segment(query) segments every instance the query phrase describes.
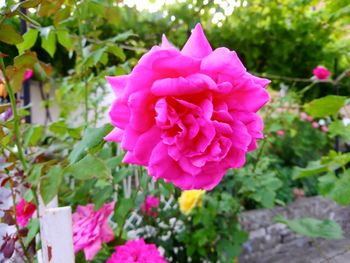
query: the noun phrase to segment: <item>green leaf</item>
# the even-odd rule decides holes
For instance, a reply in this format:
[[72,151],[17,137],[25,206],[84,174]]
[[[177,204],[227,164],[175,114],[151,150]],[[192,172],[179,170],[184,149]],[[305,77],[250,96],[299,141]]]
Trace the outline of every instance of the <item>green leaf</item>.
[[56,35],[54,31],[49,28],[45,28],[45,30],[42,30],[41,33],[42,48],[48,52],[51,57],[53,57],[55,53],[56,49]]
[[293,174],[293,180],[307,177],[320,174],[321,173],[328,171],[328,169],[327,165],[323,164],[322,165],[320,161],[311,161],[313,162],[309,162],[306,168],[302,168],[298,167],[295,168]]
[[71,9],[69,6],[68,7],[58,10],[59,11],[55,14],[54,19],[54,25],[57,29],[60,25],[60,22],[65,20],[70,17]]
[[121,155],[118,155],[107,160],[106,159],[106,163],[110,169],[114,169],[121,164],[122,159],[124,158],[124,154],[119,154]]
[[118,171],[113,174],[113,183],[116,184],[117,184],[129,175],[130,173],[129,169],[122,169]]
[[126,58],[126,55],[124,53],[122,48],[115,46],[109,46],[107,50],[108,52],[108,53],[112,54],[118,58],[120,58],[123,62]]
[[72,164],[69,166],[65,168],[65,172],[68,173],[72,174],[74,178],[81,180],[88,180],[94,178],[105,178],[107,179],[111,177],[109,169],[104,161],[96,157],[89,154],[76,163]]
[[31,126],[24,136],[24,141],[23,143],[25,148],[29,146],[34,146],[39,142],[42,137],[44,131],[44,127],[35,125],[36,126]]
[[28,177],[27,176],[26,181],[35,186],[37,186],[39,184],[40,178],[42,171],[43,165],[44,164],[41,163],[33,165]]
[[304,218],[296,220],[288,220],[280,216],[275,218],[275,221],[279,223],[285,224],[293,231],[299,234],[309,237],[315,238],[334,239],[343,239],[343,232],[341,226],[333,220],[325,219],[327,220],[320,220],[312,218]]
[[61,30],[57,30],[57,34],[58,42],[68,50],[71,50],[73,47],[72,37],[70,36],[68,31],[60,29]]
[[23,36],[24,41],[16,46],[18,50],[19,54],[23,54],[24,51],[33,47],[37,39],[38,34],[38,30],[30,28],[28,30]]
[[61,136],[65,135],[67,131],[67,127],[65,122],[64,120],[60,120],[55,122],[54,122],[49,125],[49,130],[56,135]]
[[40,227],[39,219],[35,218],[32,218],[29,222],[27,226],[28,230],[29,230],[26,238],[24,243],[25,247],[29,247],[28,246],[35,237],[36,235],[39,231],[39,225]]
[[45,204],[47,204],[57,195],[58,191],[58,190],[63,179],[63,170],[61,166],[60,165],[57,165],[50,167],[49,171],[43,176],[41,177],[40,184],[40,194]]
[[111,39],[113,42],[117,42],[120,41],[120,42],[124,41],[130,37],[132,36],[136,36],[136,34],[135,34],[130,30],[125,32],[124,32],[120,34],[119,34]]
[[333,200],[341,205],[347,206],[350,202],[350,170],[347,170],[346,173],[340,175],[340,177],[336,177],[334,174],[330,173],[324,176],[320,177],[318,181],[319,181],[318,186],[320,193],[324,196]]
[[350,139],[350,125],[345,126],[343,122],[339,120],[332,122],[329,126],[329,131],[330,137],[340,136],[342,140],[347,141],[349,141]]
[[14,44],[18,44],[22,42],[23,40],[22,36],[11,26],[6,24],[0,24],[0,41],[11,45]]
[[134,205],[134,200],[131,198],[125,199],[127,198],[123,198],[119,200],[118,199],[118,203],[115,207],[115,212],[113,217],[117,223],[119,228],[121,232],[122,231],[121,227],[123,227],[123,223],[126,217],[133,207]]
[[74,148],[72,152],[70,154],[68,158],[68,159],[71,164],[77,162],[82,156],[86,151],[104,142],[103,138],[112,130],[112,126],[108,124],[104,126],[99,128],[87,128],[84,133],[83,138]]
[[316,99],[304,105],[305,111],[310,115],[313,117],[317,118],[321,117],[332,116],[336,117],[339,111],[344,105],[347,98],[343,96],[342,96],[329,95],[319,99]]

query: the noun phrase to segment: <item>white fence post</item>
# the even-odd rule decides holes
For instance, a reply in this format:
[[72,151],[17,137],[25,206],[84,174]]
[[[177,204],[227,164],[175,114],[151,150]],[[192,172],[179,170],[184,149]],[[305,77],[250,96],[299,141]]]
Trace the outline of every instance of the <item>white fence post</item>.
[[73,241],[72,222],[72,218],[71,207],[62,207],[58,208],[48,208],[43,212],[41,220],[41,231],[42,249],[43,263],[74,263],[75,259],[74,256]]

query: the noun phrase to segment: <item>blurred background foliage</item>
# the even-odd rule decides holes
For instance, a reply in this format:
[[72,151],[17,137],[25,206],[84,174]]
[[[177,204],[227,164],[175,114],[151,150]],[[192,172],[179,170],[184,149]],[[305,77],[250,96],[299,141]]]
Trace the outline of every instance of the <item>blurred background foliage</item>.
[[[350,154],[332,152],[336,136],[340,136],[341,150],[346,151],[349,127],[344,127],[337,115],[347,97],[335,97],[335,112],[320,112],[330,104],[323,96],[336,94],[348,96],[350,89],[349,71],[344,75],[341,82],[313,81],[312,70],[318,65],[325,65],[331,72],[333,81],[350,66],[350,4],[343,0],[237,0],[233,1],[217,0],[139,1],[135,7],[134,1],[97,0],[76,1],[72,0],[29,0],[22,2],[9,0],[1,7],[0,28],[0,47],[14,90],[21,91],[24,69],[31,68],[35,72],[32,82],[36,81],[44,94],[42,104],[47,110],[55,103],[59,104],[60,112],[57,120],[48,119],[44,125],[21,123],[23,137],[14,142],[14,119],[1,124],[1,150],[15,148],[15,143],[21,142],[26,150],[26,161],[29,167],[25,170],[16,160],[16,156],[10,152],[6,159],[12,166],[0,166],[0,172],[10,176],[24,170],[24,175],[15,179],[18,184],[30,185],[26,192],[27,201],[35,201],[36,189],[40,181],[42,198],[47,204],[57,193],[61,205],[77,206],[93,203],[98,207],[107,202],[118,199],[114,218],[116,239],[101,250],[95,262],[100,262],[108,258],[114,246],[125,242],[128,231],[138,231],[147,240],[165,248],[167,257],[176,262],[203,262],[203,260],[227,262],[239,255],[241,246],[249,236],[240,228],[239,215],[244,209],[271,208],[275,205],[285,205],[299,198],[321,194],[343,204],[350,203],[350,192],[347,185],[343,183],[350,160]],[[247,164],[242,169],[229,171],[219,186],[205,195],[202,208],[196,208],[189,217],[180,214],[176,203],[181,191],[161,181],[149,188],[150,179],[143,170],[121,163],[123,154],[116,144],[103,142],[103,138],[112,128],[108,125],[100,127],[99,121],[104,120],[108,106],[102,103],[110,93],[104,76],[127,74],[147,50],[160,43],[162,33],[176,46],[182,47],[196,23],[201,23],[213,48],[224,46],[236,51],[249,72],[272,79],[270,90],[272,100],[262,112],[265,124],[265,139],[260,142],[258,150],[247,155]],[[157,218],[144,217],[141,223],[125,224],[133,212],[139,213],[139,207],[148,193],[163,197]],[[314,118],[309,122],[299,115],[304,110]],[[140,186],[127,190],[125,184],[138,181]],[[28,32],[20,35],[22,27],[20,18],[26,23]],[[334,177],[334,172],[343,167],[344,176]],[[20,118],[28,115],[27,107],[19,110]],[[310,107],[308,102],[320,97],[316,107]],[[77,262],[85,262],[81,253],[77,257]],[[174,217],[182,223],[175,228]],[[321,127],[329,127],[329,132],[322,131]],[[148,233],[149,226],[157,232]]]

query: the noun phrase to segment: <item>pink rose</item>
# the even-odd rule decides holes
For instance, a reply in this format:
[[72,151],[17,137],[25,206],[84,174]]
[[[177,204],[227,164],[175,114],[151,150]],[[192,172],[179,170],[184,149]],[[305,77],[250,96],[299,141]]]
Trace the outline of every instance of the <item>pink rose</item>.
[[25,227],[28,223],[29,220],[33,215],[36,210],[36,205],[30,202],[26,202],[23,197],[18,204],[16,206],[16,216],[17,222],[20,226]]
[[279,136],[282,137],[285,135],[285,131],[283,130],[279,130],[275,133]]
[[162,257],[154,244],[146,244],[142,238],[137,240],[132,240],[128,241],[123,245],[115,247],[116,251],[112,255],[105,263],[133,263],[131,262],[138,263],[167,263],[167,261]]
[[312,127],[315,128],[319,128],[319,126],[320,126],[318,122],[312,122]]
[[256,77],[248,73],[235,52],[223,47],[213,51],[199,23],[181,51],[171,45],[164,36],[161,46],[156,46],[143,56],[130,74],[125,76],[107,77],[116,97],[110,111],[111,123],[116,127],[105,139],[109,141],[121,142],[121,147],[127,151],[123,162],[146,166],[150,175],[157,179],[161,178],[185,190],[194,189],[211,189],[219,183],[227,170],[231,168],[238,168],[244,165],[246,152],[256,149],[256,140],[262,139],[263,121],[257,114],[258,110],[269,101],[269,94],[265,89],[270,80]]
[[115,237],[111,228],[108,224],[108,217],[112,214],[114,207],[114,202],[110,202],[112,203],[105,204],[100,210],[96,211],[94,209],[94,204],[89,204],[85,206],[78,206],[76,212],[72,215],[73,223],[73,235],[74,249],[75,253],[79,252],[80,250],[84,250],[86,260],[90,260],[93,259],[100,249],[103,243],[107,243]]
[[313,69],[313,73],[316,78],[320,80],[324,80],[328,78],[330,76],[331,72],[326,68],[322,66],[317,66],[317,67]]
[[29,69],[28,68],[25,72],[25,74],[23,80],[24,81],[28,80],[29,79],[33,76],[33,70]]
[[160,201],[159,198],[155,197],[150,195],[151,196],[147,196],[144,202],[141,206],[141,209],[142,213],[146,214],[150,216],[157,216],[157,211],[156,211],[159,206]]

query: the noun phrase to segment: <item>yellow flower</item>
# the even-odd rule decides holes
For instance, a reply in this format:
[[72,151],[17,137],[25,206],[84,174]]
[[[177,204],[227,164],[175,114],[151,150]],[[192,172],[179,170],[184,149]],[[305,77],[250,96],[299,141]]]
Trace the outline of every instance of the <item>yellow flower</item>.
[[182,191],[181,195],[178,200],[180,206],[180,210],[183,214],[188,215],[193,209],[195,206],[201,207],[202,203],[202,197],[205,192],[205,190],[190,190],[186,191]]

